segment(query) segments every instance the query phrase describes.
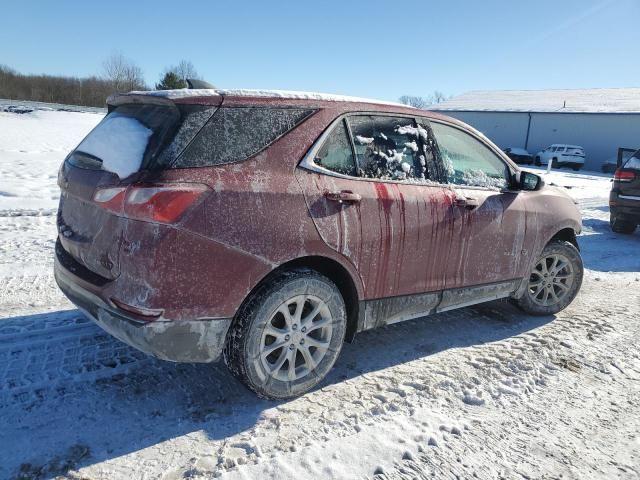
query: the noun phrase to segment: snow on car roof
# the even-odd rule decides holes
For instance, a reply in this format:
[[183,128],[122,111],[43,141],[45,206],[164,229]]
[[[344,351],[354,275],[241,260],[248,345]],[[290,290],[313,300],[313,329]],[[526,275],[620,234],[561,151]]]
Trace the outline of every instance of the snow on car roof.
[[128,92],[131,94],[157,96],[172,99],[192,97],[219,96],[217,95],[283,98],[287,99],[308,100],[346,102],[369,103],[398,106],[412,108],[406,105],[394,102],[358,97],[313,92],[278,90],[244,89],[178,89],[174,90],[138,91]]
[[471,91],[454,97],[431,107],[432,110],[445,112],[454,111],[537,112],[582,113],[640,113],[640,88],[597,88],[595,89],[522,90],[486,91]]

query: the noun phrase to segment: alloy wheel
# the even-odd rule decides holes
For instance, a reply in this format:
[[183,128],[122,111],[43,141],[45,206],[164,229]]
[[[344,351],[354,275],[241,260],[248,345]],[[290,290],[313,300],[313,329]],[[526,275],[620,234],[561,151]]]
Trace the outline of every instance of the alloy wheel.
[[331,341],[333,320],[329,309],[325,301],[313,295],[297,295],[282,303],[274,312],[264,328],[260,346],[260,358],[269,375],[276,379],[283,381],[295,381],[307,376],[313,371],[326,355]]
[[572,265],[568,258],[560,254],[551,254],[540,259],[534,268],[530,276],[528,287],[530,297],[536,303],[543,306],[551,306],[560,302],[571,289],[575,275]]

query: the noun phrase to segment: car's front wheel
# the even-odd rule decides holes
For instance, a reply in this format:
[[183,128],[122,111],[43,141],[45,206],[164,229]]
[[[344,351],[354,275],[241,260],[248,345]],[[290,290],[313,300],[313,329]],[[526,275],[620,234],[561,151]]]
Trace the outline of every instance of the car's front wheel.
[[316,386],[331,369],[341,350],[346,330],[346,313],[344,301],[336,285],[328,278],[312,270],[299,269],[281,273],[260,287],[239,311],[228,333],[224,353],[224,360],[231,372],[247,386],[261,397],[276,399],[284,399],[301,395]]
[[539,156],[536,156],[534,162],[535,166],[541,166],[541,161]]
[[526,288],[522,296],[514,301],[525,312],[536,315],[549,315],[557,313],[567,307],[575,298],[581,286],[583,275],[583,263],[579,252],[574,245],[566,241],[552,241],[544,248],[529,276]]

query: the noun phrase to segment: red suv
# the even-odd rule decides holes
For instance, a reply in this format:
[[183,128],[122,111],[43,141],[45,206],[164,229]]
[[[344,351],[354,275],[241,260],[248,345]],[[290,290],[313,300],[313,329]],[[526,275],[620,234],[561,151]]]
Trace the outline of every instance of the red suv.
[[62,193],[58,216],[55,274],[59,287],[80,309],[118,339],[159,358],[181,362],[213,362],[222,355],[233,374],[262,397],[285,398],[301,394],[319,383],[334,364],[344,342],[363,330],[508,296],[528,313],[550,315],[564,308],[576,297],[584,272],[576,240],[582,222],[573,201],[563,192],[544,185],[540,177],[519,169],[503,152],[474,129],[451,118],[405,106],[348,98],[280,92],[202,90],[124,94],[109,99],[109,114],[63,162],[58,179]]

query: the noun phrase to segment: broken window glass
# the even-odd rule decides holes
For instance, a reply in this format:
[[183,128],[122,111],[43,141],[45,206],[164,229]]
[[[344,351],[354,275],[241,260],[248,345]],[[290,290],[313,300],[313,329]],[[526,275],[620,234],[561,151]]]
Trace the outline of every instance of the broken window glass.
[[353,116],[348,119],[353,137],[360,172],[360,176],[385,180],[425,180],[427,176],[426,166],[420,158],[417,131],[413,119],[409,118],[382,116]]

